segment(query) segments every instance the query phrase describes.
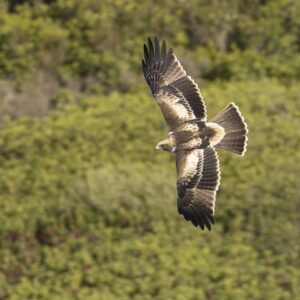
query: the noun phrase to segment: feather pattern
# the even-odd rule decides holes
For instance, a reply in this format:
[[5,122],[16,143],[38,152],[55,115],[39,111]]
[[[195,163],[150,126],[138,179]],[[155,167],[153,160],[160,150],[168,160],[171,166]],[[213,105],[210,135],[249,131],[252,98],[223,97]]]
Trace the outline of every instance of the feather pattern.
[[217,154],[213,148],[209,147],[202,150],[201,148],[186,152],[179,152],[175,155],[178,176],[177,179],[178,207],[179,213],[183,215],[186,220],[190,220],[196,226],[198,226],[202,229],[206,228],[211,231],[211,225],[215,223],[214,214],[215,201],[216,193],[218,189],[220,181],[220,177],[219,162]]
[[204,102],[197,84],[188,76],[175,55],[172,48],[167,51],[166,43],[163,40],[161,47],[157,38],[154,38],[154,43],[149,37],[148,41],[148,45],[144,45],[144,58],[142,61],[143,72],[146,80],[150,87],[155,99],[159,105],[169,129],[172,130],[184,122],[195,119],[206,120],[206,110]]

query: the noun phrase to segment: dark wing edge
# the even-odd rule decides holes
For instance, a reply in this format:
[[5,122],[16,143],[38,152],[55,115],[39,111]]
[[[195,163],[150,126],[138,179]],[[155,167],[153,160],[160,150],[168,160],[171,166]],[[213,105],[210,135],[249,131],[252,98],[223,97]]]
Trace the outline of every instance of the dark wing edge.
[[144,44],[144,58],[142,61],[142,66],[144,75],[146,80],[150,87],[153,94],[155,95],[161,87],[168,85],[174,81],[187,75],[174,53],[173,49],[171,48],[167,51],[167,47],[164,39],[160,47],[159,41],[157,37],[154,38],[154,46],[151,38],[148,38],[148,45]]
[[216,193],[220,184],[220,175],[219,160],[216,151],[210,147],[203,150],[193,150],[196,151],[202,151],[202,159],[200,155],[197,167],[197,173],[189,181],[182,184],[179,182],[177,187],[178,191],[178,210],[179,214],[182,214],[187,221],[191,221],[196,227],[199,226],[203,231],[206,227],[210,231],[212,227],[212,224],[215,224],[214,212]]
[[172,48],[167,51],[167,47],[164,39],[160,47],[158,37],[154,37],[154,44],[150,38],[148,38],[148,45],[144,44],[144,58],[142,61],[142,67],[145,78],[153,93],[154,97],[163,97],[167,95],[178,98],[178,102],[184,105],[186,109],[193,112],[194,118],[206,120],[206,109],[203,98],[197,85],[191,77],[186,75],[185,71],[176,57]]

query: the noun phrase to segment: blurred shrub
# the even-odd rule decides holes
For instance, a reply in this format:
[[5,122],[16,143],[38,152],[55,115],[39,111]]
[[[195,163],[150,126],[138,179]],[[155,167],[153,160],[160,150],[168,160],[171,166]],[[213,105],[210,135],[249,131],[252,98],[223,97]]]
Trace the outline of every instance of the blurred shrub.
[[0,45],[1,77],[8,77],[21,82],[42,67],[56,74],[58,80],[61,84],[71,78],[81,79],[81,90],[106,92],[113,90],[128,91],[139,81],[142,46],[148,36],[156,36],[167,39],[169,45],[174,46],[178,55],[185,60],[191,57],[200,76],[210,80],[220,79],[224,80],[233,79],[242,80],[252,78],[275,77],[286,82],[300,77],[299,41],[300,31],[299,15],[300,11],[300,2],[287,0],[271,1],[215,1],[193,0],[189,2],[165,0],[156,5],[152,2],[110,0],[97,3],[93,0],[71,1],[58,0],[56,1],[20,1],[14,4],[14,12],[5,11],[4,4],[0,13]]
[[6,13],[0,10],[0,59],[1,63],[0,74],[1,78],[8,78],[19,84],[31,78],[31,75],[43,66],[50,72],[61,64],[64,59],[64,54],[66,47],[68,32],[49,18],[44,15],[37,16],[33,10],[28,6],[23,6],[17,14],[12,14]]
[[[258,299],[295,299],[299,298],[300,266],[299,191],[298,176],[300,165],[300,122],[299,70],[300,2],[287,0],[269,1],[253,0],[231,1],[177,0],[151,1],[37,0],[13,0],[0,2],[0,270],[0,299]],[[202,232],[186,223],[176,212],[175,166],[171,156],[154,150],[155,144],[165,138],[166,130],[160,111],[151,99],[141,74],[142,46],[148,36],[166,38],[188,71],[196,80],[200,78],[210,118],[230,102],[238,104],[249,126],[249,147],[244,159],[220,151],[222,171],[222,185],[218,194],[216,212],[217,223],[212,233]]]
[[5,119],[0,132],[0,226],[0,299],[179,299],[297,299],[300,278],[299,251],[299,219],[298,174],[300,157],[297,151],[300,143],[299,120],[300,97],[297,85],[284,86],[275,81],[266,80],[256,82],[214,83],[203,88],[210,118],[230,101],[239,104],[249,126],[249,145],[247,154],[243,159],[220,151],[222,170],[222,184],[218,195],[216,211],[217,223],[212,232],[203,232],[184,221],[176,212],[175,167],[170,155],[154,152],[154,145],[167,134],[158,108],[147,94],[145,89],[127,94],[114,93],[107,97],[99,96],[84,97],[76,103],[69,102],[51,113],[44,119],[23,118],[15,121]]

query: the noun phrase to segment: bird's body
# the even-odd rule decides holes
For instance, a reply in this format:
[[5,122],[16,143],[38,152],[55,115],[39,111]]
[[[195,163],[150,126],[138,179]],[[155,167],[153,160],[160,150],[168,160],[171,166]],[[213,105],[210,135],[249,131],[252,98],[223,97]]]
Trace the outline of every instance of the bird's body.
[[211,229],[211,224],[215,223],[214,214],[215,198],[220,182],[219,160],[215,148],[222,148],[238,154],[243,155],[246,149],[247,135],[247,126],[237,106],[232,103],[227,106],[214,118],[207,122],[206,117],[206,110],[204,102],[196,83],[186,74],[171,48],[167,53],[165,40],[160,47],[157,37],[153,42],[149,39],[148,47],[144,46],[145,58],[142,62],[143,70],[145,78],[150,87],[154,97],[161,109],[169,130],[168,137],[157,145],[156,149],[168,151],[173,153],[176,161],[177,177],[178,210],[186,219],[191,221],[196,226]]
[[158,144],[157,150],[163,150],[171,152],[176,152],[184,150],[204,149],[210,145],[214,146],[220,142],[225,135],[224,128],[214,123],[209,123],[193,121],[189,121],[184,123],[180,125],[172,131],[169,132],[168,138],[164,140]]

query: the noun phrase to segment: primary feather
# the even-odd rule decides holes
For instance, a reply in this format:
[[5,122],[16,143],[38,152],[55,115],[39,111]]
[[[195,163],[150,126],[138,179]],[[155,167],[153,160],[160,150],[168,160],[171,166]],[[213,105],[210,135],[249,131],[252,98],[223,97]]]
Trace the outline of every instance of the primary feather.
[[166,53],[166,44],[163,40],[161,49],[157,37],[154,40],[154,47],[150,38],[148,42],[148,47],[144,44],[144,60],[142,61],[142,65],[145,78],[150,87],[154,97],[160,107],[166,121],[167,125],[170,130],[176,127],[184,121],[196,119],[206,120],[206,109],[199,89],[197,85],[186,73],[171,48]]

